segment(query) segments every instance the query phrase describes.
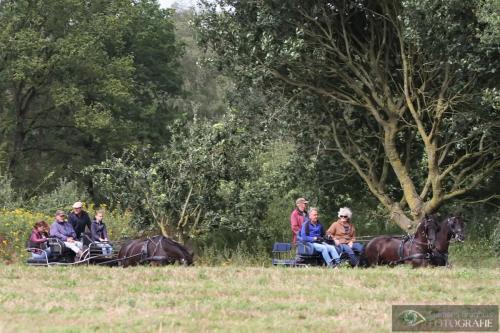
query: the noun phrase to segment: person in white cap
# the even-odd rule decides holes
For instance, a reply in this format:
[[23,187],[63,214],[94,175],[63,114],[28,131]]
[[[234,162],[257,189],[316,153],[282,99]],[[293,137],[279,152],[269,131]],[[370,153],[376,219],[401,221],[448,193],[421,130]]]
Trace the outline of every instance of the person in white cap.
[[292,241],[293,244],[295,244],[297,240],[297,236],[301,229],[304,219],[304,218],[308,216],[307,209],[306,209],[308,202],[305,198],[298,198],[296,201],[296,206],[292,213],[291,212],[290,220],[291,228],[293,236]]
[[83,210],[82,206],[83,206],[82,202],[78,201],[73,204],[73,211],[68,214],[68,221],[73,227],[75,231],[77,240],[81,238],[81,234],[84,233],[87,227],[89,233],[91,230],[91,220],[87,212]]

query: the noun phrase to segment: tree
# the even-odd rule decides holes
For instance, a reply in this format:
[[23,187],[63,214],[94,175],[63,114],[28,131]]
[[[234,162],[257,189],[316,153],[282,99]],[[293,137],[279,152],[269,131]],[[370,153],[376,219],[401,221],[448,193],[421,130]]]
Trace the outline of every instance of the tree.
[[168,103],[171,96],[180,93],[182,80],[179,71],[178,61],[183,48],[175,39],[172,11],[162,10],[155,0],[132,1],[128,0],[96,1],[58,0],[50,1],[0,1],[0,135],[2,139],[0,162],[15,178],[17,185],[33,185],[33,180],[52,172],[61,176],[103,158],[108,151],[119,151],[129,144],[160,144],[169,140],[166,125],[173,117],[173,108]]
[[298,100],[307,101],[314,95],[317,108],[307,112],[320,121],[318,140],[325,146],[324,152],[339,154],[353,168],[398,225],[405,229],[413,227],[425,214],[434,212],[446,202],[459,198],[491,180],[500,167],[498,121],[498,110],[484,99],[486,92],[494,90],[498,83],[498,44],[484,43],[481,38],[487,20],[477,18],[481,2],[407,0],[359,1],[248,1],[220,0],[215,4],[208,2],[198,21],[204,43],[217,53],[216,63],[226,68],[246,84],[251,83],[272,94],[278,89]]

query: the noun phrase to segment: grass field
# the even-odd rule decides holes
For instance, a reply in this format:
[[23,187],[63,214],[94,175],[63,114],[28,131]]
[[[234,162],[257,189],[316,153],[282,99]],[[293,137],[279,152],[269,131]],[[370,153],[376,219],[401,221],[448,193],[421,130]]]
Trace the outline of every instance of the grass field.
[[452,269],[411,269],[407,267],[364,269],[342,269],[338,271],[316,268],[234,267],[159,267],[113,268],[92,266],[43,268],[10,265],[0,267],[0,332],[229,332],[389,332],[391,328],[391,304],[499,304],[500,272],[498,268],[486,268],[456,267]]

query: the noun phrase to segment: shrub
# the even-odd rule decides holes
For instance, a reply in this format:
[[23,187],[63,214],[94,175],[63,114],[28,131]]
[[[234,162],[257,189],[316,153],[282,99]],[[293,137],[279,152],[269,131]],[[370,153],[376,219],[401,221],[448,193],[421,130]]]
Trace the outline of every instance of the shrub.
[[49,215],[53,215],[57,209],[69,210],[72,204],[77,201],[86,201],[88,194],[83,190],[81,190],[75,181],[69,181],[65,179],[59,179],[59,185],[53,191],[48,194],[38,195],[31,198],[27,204],[27,207],[31,210],[44,213]]
[[0,209],[14,209],[15,207],[19,207],[19,200],[12,186],[12,179],[9,175],[0,173]]
[[26,256],[24,249],[26,248],[26,244],[34,224],[37,220],[44,220],[50,223],[51,217],[43,213],[35,213],[27,211],[23,209],[7,210],[0,210],[0,238],[2,238],[0,246],[0,260],[8,262],[18,261],[17,260]]

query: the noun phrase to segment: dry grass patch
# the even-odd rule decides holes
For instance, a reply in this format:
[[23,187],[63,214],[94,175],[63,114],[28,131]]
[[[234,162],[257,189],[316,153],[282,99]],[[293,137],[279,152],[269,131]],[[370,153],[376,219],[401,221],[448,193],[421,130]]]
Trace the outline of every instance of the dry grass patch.
[[343,269],[335,271],[318,268],[297,269],[253,267],[140,267],[134,268],[70,267],[35,268],[20,266],[3,266],[0,272],[0,332],[168,332],[172,331],[185,332],[234,332],[277,331],[282,332],[335,331],[386,332],[390,330],[391,304],[496,304],[500,285],[499,269],[427,269],[415,270],[404,267],[367,269]]

